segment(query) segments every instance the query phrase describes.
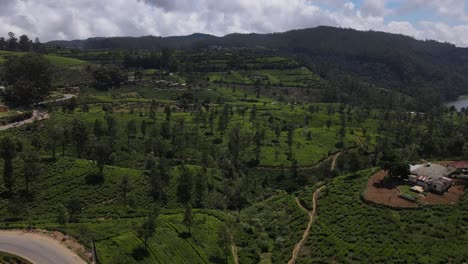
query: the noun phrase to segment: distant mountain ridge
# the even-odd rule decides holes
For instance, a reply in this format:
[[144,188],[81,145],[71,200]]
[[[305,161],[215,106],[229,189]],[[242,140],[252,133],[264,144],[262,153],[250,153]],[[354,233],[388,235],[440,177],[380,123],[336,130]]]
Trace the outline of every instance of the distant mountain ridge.
[[243,34],[235,33],[220,37],[198,33],[187,36],[161,37],[148,36],[137,37],[92,38],[87,40],[57,41],[49,42],[48,45],[61,45],[72,48],[91,49],[138,49],[159,50],[164,48],[181,49],[194,49],[214,47],[239,48],[251,48],[264,47],[278,52],[283,55],[293,57],[317,72],[323,77],[334,78],[337,72],[353,75],[376,85],[408,94],[413,96],[430,92],[440,94],[441,100],[447,100],[468,92],[468,48],[460,48],[448,43],[442,43],[430,40],[422,41],[403,35],[372,31],[362,31],[324,26],[313,28],[294,30],[281,33],[255,34]]
[[46,45],[58,45],[67,48],[90,49],[145,49],[156,50],[164,48],[168,48],[181,49],[190,48],[193,43],[198,41],[217,37],[207,34],[196,33],[186,36],[173,36],[165,37],[153,36],[131,37],[95,37],[82,40],[73,40],[69,41],[63,40],[58,40],[47,42]]

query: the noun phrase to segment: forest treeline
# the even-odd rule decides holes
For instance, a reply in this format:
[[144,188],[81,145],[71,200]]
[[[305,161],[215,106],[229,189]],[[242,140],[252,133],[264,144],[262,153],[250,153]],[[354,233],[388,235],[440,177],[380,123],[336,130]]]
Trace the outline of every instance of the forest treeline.
[[272,49],[279,53],[293,57],[306,64],[323,77],[332,80],[338,76],[354,75],[371,84],[412,96],[438,95],[443,100],[451,100],[462,94],[467,93],[468,78],[464,73],[468,68],[468,50],[464,48],[458,48],[451,44],[432,41],[422,41],[406,36],[381,32],[368,31],[364,32],[345,28],[321,27],[270,34],[232,34],[221,37],[202,34],[195,34],[183,37],[167,37],[167,38],[148,36],[137,38],[128,37],[108,38],[95,38],[86,40],[69,42],[63,41],[50,43],[76,48],[93,49],[138,49],[159,50],[165,48],[181,49],[224,48],[237,49],[241,48]]

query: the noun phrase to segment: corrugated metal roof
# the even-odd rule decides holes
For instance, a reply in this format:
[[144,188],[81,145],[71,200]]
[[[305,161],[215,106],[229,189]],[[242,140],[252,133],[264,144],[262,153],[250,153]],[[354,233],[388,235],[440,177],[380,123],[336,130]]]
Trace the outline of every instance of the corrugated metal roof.
[[[425,181],[434,179],[438,179],[449,175],[454,172],[454,170],[438,164],[430,164],[430,163],[418,167],[418,168],[410,172],[413,174],[417,175],[419,180]],[[428,177],[426,178],[420,178],[422,177]]]
[[453,167],[457,169],[463,169],[468,168],[468,162],[466,161],[455,161],[457,162],[453,162],[448,165],[452,167]]

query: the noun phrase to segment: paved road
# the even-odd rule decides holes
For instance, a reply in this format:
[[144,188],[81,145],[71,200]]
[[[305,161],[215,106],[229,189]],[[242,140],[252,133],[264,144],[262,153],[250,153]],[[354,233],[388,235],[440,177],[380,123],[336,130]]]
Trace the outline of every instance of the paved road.
[[7,252],[24,258],[35,264],[87,264],[84,260],[54,239],[39,234],[20,231],[0,231],[0,251]]
[[76,97],[76,95],[74,94],[63,94],[63,98],[56,99],[50,100],[45,101],[37,103],[37,105],[41,105],[49,103],[59,102],[68,100],[74,97]]
[[[22,121],[9,124],[8,125],[0,126],[0,131],[9,129],[27,124],[33,123],[33,122],[47,119],[50,117],[48,113],[43,111],[33,110],[33,113],[31,118]],[[38,105],[41,105],[52,102],[56,102],[65,101],[70,99],[77,96],[73,94],[63,94],[64,97],[59,99],[51,100],[38,103]]]
[[46,112],[40,112],[37,110],[33,110],[32,117],[28,119],[21,121],[17,122],[2,126],[0,126],[0,131],[9,129],[23,125],[35,122],[35,121],[44,120],[49,118],[49,114]]

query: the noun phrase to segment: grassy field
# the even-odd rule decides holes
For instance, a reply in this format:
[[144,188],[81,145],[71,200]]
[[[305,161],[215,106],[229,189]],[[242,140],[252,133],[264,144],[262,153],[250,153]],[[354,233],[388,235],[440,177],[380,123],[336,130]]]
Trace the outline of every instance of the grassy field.
[[[59,67],[68,67],[81,66],[87,62],[81,60],[69,58],[64,57],[55,55],[45,55],[46,58],[50,61],[52,65]],[[4,51],[0,51],[0,63],[4,62],[7,56],[20,56],[26,54],[25,52],[18,52]]]

